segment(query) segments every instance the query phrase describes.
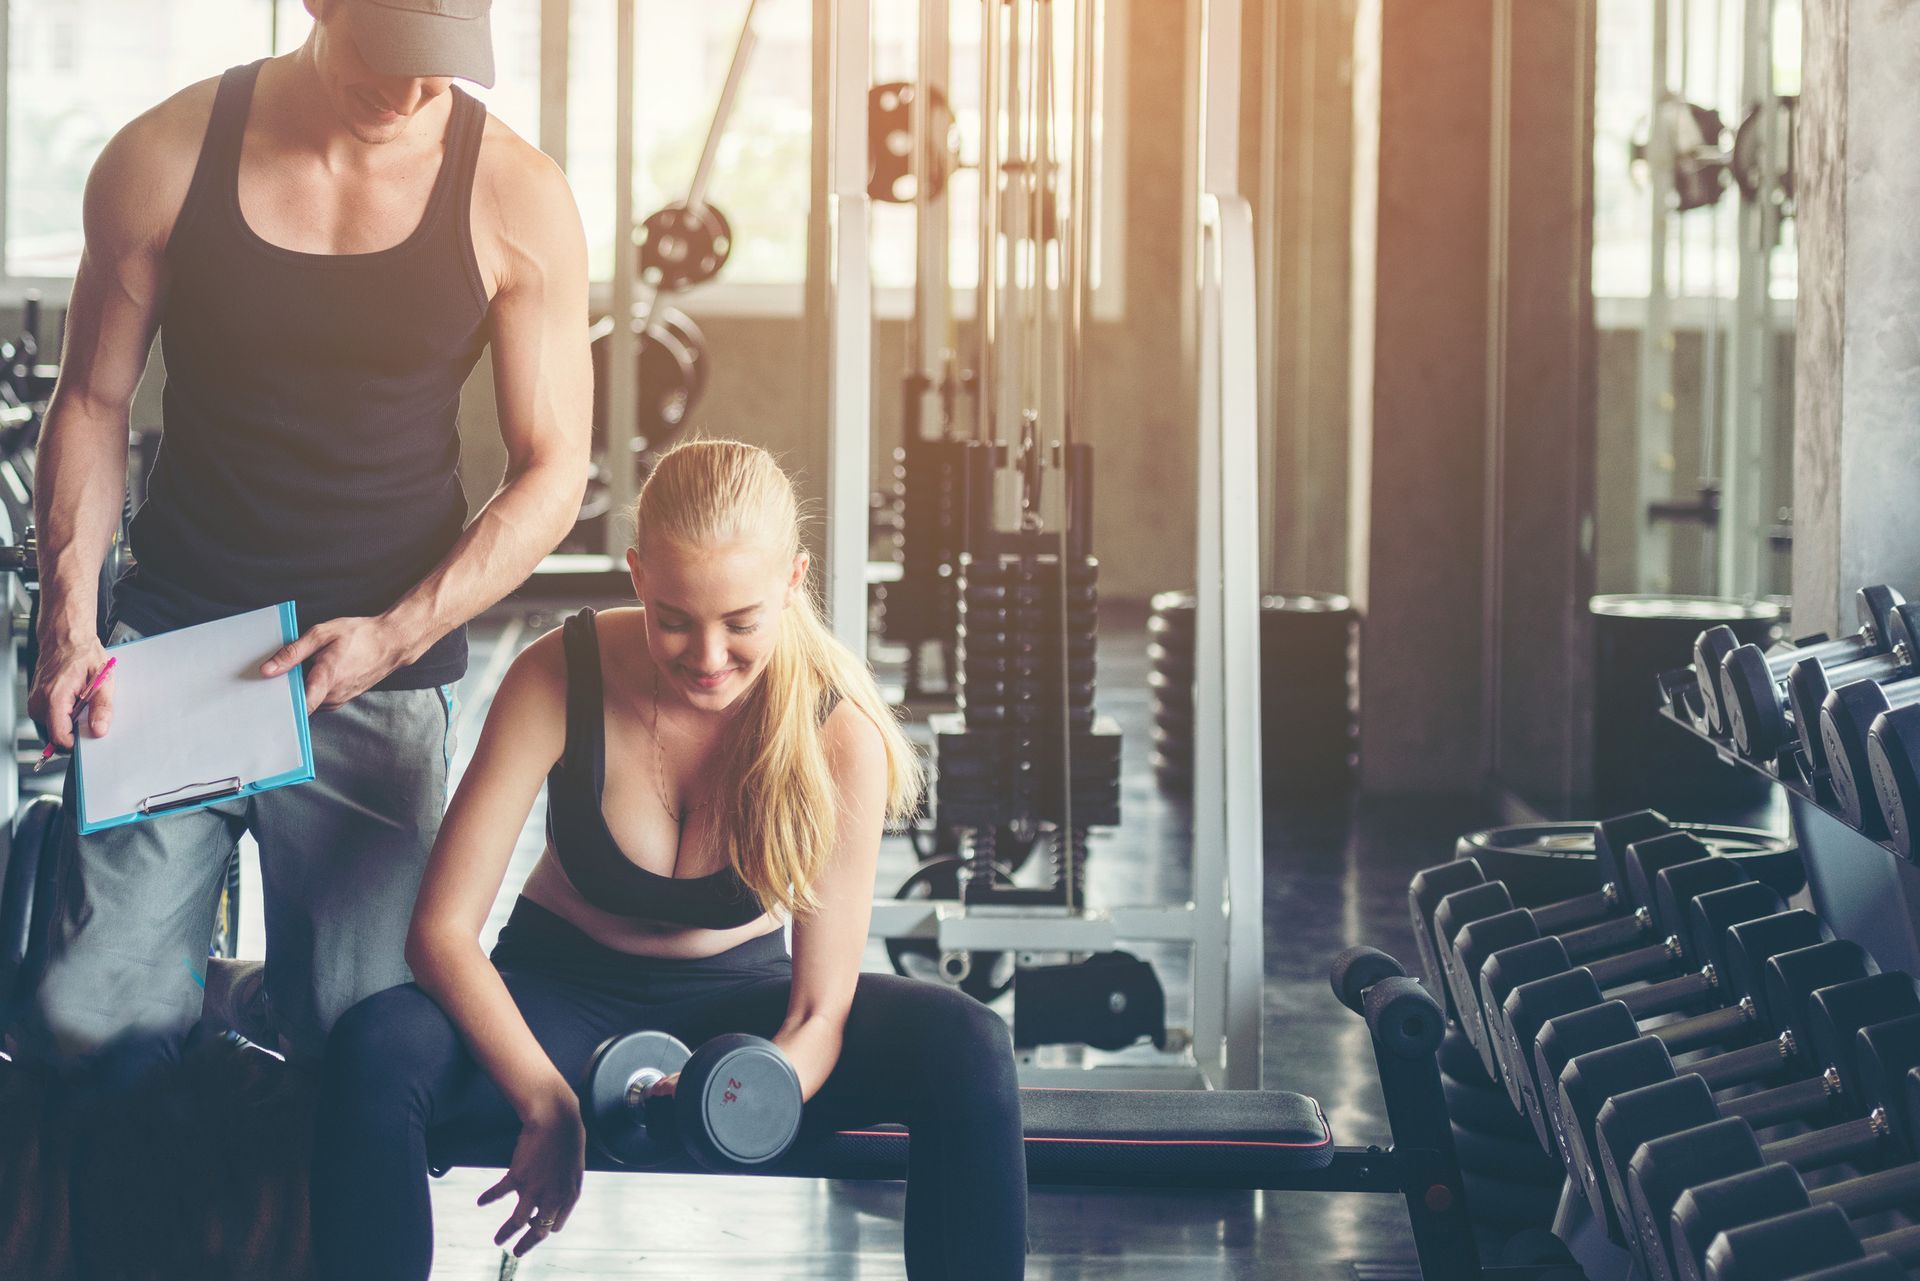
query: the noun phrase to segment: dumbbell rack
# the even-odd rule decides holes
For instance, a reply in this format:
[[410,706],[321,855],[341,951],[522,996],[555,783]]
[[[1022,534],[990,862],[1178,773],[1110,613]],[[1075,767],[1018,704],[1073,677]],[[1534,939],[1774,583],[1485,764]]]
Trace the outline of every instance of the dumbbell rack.
[[1886,968],[1920,972],[1920,929],[1916,928],[1913,905],[1920,904],[1920,867],[1900,855],[1888,842],[1868,836],[1838,813],[1827,781],[1810,776],[1796,746],[1787,750],[1770,767],[1743,759],[1727,745],[1701,731],[1688,714],[1670,700],[1660,714],[1683,731],[1711,745],[1726,764],[1757,773],[1783,789],[1793,830],[1802,853],[1814,906],[1838,936],[1857,941]]

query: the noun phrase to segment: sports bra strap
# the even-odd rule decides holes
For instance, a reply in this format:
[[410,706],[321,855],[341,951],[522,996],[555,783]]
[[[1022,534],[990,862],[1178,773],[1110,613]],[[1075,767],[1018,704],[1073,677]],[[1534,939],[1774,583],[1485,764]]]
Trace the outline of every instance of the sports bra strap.
[[593,608],[586,607],[566,619],[563,632],[567,687],[565,756],[571,768],[587,770],[597,794],[605,782],[603,681]]

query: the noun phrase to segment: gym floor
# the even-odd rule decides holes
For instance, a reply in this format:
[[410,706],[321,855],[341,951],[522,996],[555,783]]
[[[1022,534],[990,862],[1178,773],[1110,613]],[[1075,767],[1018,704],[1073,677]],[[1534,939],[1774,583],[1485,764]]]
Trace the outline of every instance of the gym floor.
[[[437,1246],[434,1281],[561,1278],[823,1281],[905,1277],[901,1253],[902,1185],[776,1179],[592,1174],[568,1228],[511,1268],[490,1239],[506,1212],[473,1204],[497,1173],[459,1169],[434,1183]],[[1414,961],[1404,895],[1412,872],[1450,857],[1455,835],[1484,823],[1473,811],[1420,806],[1386,809],[1370,802],[1359,814],[1269,815],[1266,827],[1264,1085],[1317,1097],[1341,1145],[1385,1143],[1388,1128],[1364,1024],[1334,1000],[1325,978],[1329,959],[1344,946],[1367,942]],[[1396,1197],[1299,1193],[1039,1190],[1032,1196],[1030,1278],[1036,1281],[1091,1277],[1120,1281],[1219,1281],[1259,1278],[1317,1281],[1368,1281],[1416,1274],[1404,1209]],[[1188,833],[1184,806],[1159,794],[1149,767],[1144,611],[1111,606],[1102,610],[1099,705],[1125,732],[1124,828],[1095,836],[1088,869],[1088,898],[1094,904],[1178,901],[1186,896]],[[510,657],[563,617],[562,610],[506,605],[474,623],[470,672],[458,693],[456,770],[474,747],[491,696]],[[489,945],[542,846],[544,814],[537,806],[524,829],[485,939]],[[1184,957],[1143,951],[1159,967],[1173,1024],[1186,1021]],[[888,893],[913,869],[914,856],[904,840],[889,837],[881,853],[880,892]],[[242,921],[242,953],[257,954],[262,928],[256,918]],[[885,952],[875,943],[866,966],[885,969]]]

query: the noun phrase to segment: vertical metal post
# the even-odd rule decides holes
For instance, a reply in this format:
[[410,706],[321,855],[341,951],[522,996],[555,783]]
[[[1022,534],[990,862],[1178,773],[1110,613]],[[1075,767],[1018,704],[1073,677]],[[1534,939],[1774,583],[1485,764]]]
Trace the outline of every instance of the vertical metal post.
[[1741,118],[1749,109],[1758,113],[1760,177],[1758,200],[1740,202],[1738,213],[1738,276],[1727,362],[1721,520],[1719,590],[1725,595],[1754,598],[1769,590],[1762,576],[1771,525],[1773,432],[1769,412],[1774,355],[1770,289],[1770,256],[1778,237],[1779,208],[1772,198],[1777,184],[1775,142],[1780,119],[1772,81],[1772,0],[1745,0],[1742,31]]
[[999,94],[1001,47],[1000,32],[1004,4],[999,0],[980,0],[981,21],[980,60],[981,65],[979,162],[978,259],[974,347],[976,438],[990,442],[997,439],[999,379],[995,358],[998,339],[998,256],[1000,232],[1002,153],[999,129],[1002,105]]
[[1667,267],[1674,154],[1672,132],[1663,125],[1669,97],[1669,0],[1653,0],[1651,113],[1647,153],[1650,218],[1649,289],[1640,346],[1638,488],[1633,518],[1639,590],[1662,592],[1674,590],[1671,527],[1649,520],[1650,505],[1674,498],[1673,377],[1674,334],[1672,330]]
[[[821,301],[829,340],[826,393],[828,432],[825,600],[834,634],[857,655],[865,657],[867,636],[866,571],[871,454],[871,296],[869,266],[869,208],[866,183],[870,26],[868,0],[816,0],[814,40],[826,42],[826,111],[815,115],[815,129],[827,129],[825,207],[825,257],[828,275]],[[816,106],[823,96],[816,86]]]
[[1260,731],[1257,303],[1252,213],[1238,186],[1241,6],[1237,0],[1202,0],[1199,125],[1199,460],[1195,699],[1194,894],[1197,913],[1218,920],[1220,950],[1213,956],[1195,938],[1195,1053],[1204,1062],[1220,1049],[1225,1088],[1250,1089],[1260,1086],[1263,973],[1263,850]]
[[931,196],[927,178],[944,159],[946,139],[944,132],[935,137],[932,93],[937,90],[952,98],[948,0],[921,0],[918,48],[917,90],[913,106],[914,144],[920,185],[915,198],[916,262],[914,285],[914,318],[908,334],[908,373],[924,379],[918,388],[920,436],[928,440],[945,432],[939,381],[953,345],[950,252],[950,191],[944,186],[938,196]]
[[11,98],[11,72],[9,0],[0,0],[0,281],[13,275],[9,247],[7,221],[8,189],[11,177],[8,154],[9,122],[9,105]]
[[540,149],[564,170],[567,164],[568,114],[568,94],[570,70],[571,31],[570,27],[572,0],[541,0],[540,37],[540,101],[538,132]]
[[636,432],[639,397],[637,358],[638,344],[631,322],[636,307],[637,253],[634,237],[635,66],[636,0],[616,0],[616,92],[614,236],[611,293],[612,332],[609,336],[606,453],[611,517],[604,522],[604,553],[618,564],[629,540],[624,518],[637,493],[632,444]]

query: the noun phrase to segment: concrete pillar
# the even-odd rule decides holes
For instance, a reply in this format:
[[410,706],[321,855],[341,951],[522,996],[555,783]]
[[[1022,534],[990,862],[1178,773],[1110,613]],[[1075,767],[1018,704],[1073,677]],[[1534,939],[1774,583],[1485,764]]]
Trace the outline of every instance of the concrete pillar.
[[1350,544],[1353,593],[1365,611],[1362,655],[1363,785],[1374,792],[1453,792],[1478,790],[1484,770],[1481,641],[1487,372],[1490,75],[1493,0],[1359,0],[1354,38]]
[[1897,0],[1838,0],[1804,6],[1803,80],[1796,140],[1799,291],[1795,394],[1793,601],[1796,633],[1851,626],[1851,593],[1865,582],[1891,582],[1911,595],[1920,592],[1920,546],[1907,521],[1920,475],[1920,258],[1913,253],[1912,212],[1920,198],[1920,152],[1914,148],[1914,82],[1920,78],[1920,7]]
[[1261,91],[1245,95],[1243,186],[1254,203],[1261,279],[1263,471],[1270,544],[1265,550],[1265,582],[1271,591],[1347,589],[1350,250],[1353,185],[1353,101],[1352,80],[1354,0],[1247,0],[1244,83]]
[[1588,786],[1593,680],[1588,603],[1594,584],[1593,520],[1597,389],[1591,290],[1594,0],[1541,5],[1521,0],[1495,0],[1488,355],[1487,476],[1484,686],[1489,771],[1500,789],[1540,813],[1568,813]]

